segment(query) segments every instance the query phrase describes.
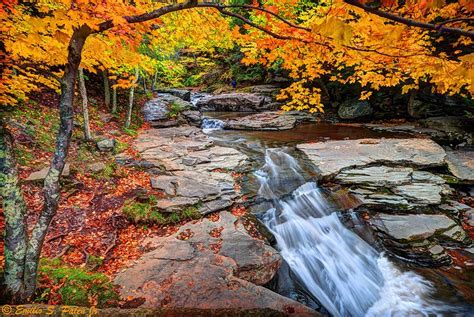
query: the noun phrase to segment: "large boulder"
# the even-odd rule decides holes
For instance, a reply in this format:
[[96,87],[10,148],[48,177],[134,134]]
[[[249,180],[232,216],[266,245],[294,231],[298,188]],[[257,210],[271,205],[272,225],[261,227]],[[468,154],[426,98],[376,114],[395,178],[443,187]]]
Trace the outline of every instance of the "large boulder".
[[291,129],[295,127],[297,121],[295,117],[281,112],[266,112],[262,113],[246,116],[237,118],[226,121],[225,126],[226,129],[243,130],[286,130]]
[[461,116],[442,116],[438,117],[432,117],[422,120],[421,123],[424,127],[438,131],[438,133],[433,135],[433,138],[437,141],[442,143],[455,144],[459,144],[463,143],[466,145],[474,145],[474,120]]
[[270,102],[269,98],[259,94],[249,93],[229,93],[227,94],[213,95],[207,96],[197,101],[196,106],[202,111],[236,111],[243,112],[262,111],[267,109],[264,105]]
[[163,93],[172,95],[182,99],[182,100],[190,102],[191,100],[191,91],[184,89],[169,88],[165,88],[163,89],[156,89],[155,91],[159,93]]
[[144,242],[145,247],[153,250],[145,254],[130,267],[117,275],[115,281],[120,287],[120,295],[124,298],[138,298],[144,302],[142,307],[226,309],[271,309],[292,316],[318,316],[319,314],[299,303],[275,293],[261,286],[269,281],[274,276],[280,265],[281,259],[277,252],[263,241],[249,236],[240,219],[227,212],[220,212],[218,219],[204,219],[194,223],[189,223],[180,228],[179,232],[168,237],[149,238]]
[[158,128],[163,128],[170,127],[178,125],[178,118],[180,114],[193,108],[194,107],[191,103],[173,95],[164,93],[157,96],[157,97],[146,102],[143,107],[142,112],[146,121],[150,122],[151,126]]
[[373,113],[373,109],[370,104],[366,101],[356,101],[354,102],[345,102],[340,105],[338,110],[338,114],[340,118],[345,120],[365,118],[369,116]]
[[446,154],[442,147],[428,139],[370,139],[348,140],[333,141],[301,144],[297,145],[297,148],[306,154],[309,159],[316,167],[321,176],[326,176],[335,175],[345,168],[368,165],[373,163],[408,164],[423,167],[443,166]]
[[116,143],[115,139],[104,138],[96,142],[97,148],[102,152],[111,152],[115,149]]

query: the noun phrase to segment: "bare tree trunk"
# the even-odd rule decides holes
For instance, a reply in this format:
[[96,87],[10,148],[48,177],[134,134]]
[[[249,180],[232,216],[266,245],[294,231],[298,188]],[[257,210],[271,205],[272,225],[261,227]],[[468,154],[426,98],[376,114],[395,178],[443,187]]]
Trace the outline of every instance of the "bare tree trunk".
[[155,87],[156,85],[158,72],[156,71],[155,71],[153,80],[152,85],[152,91],[156,90],[155,89]]
[[5,244],[4,249],[5,259],[4,284],[2,288],[4,293],[0,295],[8,299],[12,303],[21,303],[24,290],[24,285],[23,281],[24,273],[24,264],[27,246],[26,219],[26,206],[24,200],[18,181],[18,177],[13,149],[13,139],[6,127],[0,121],[0,184],[0,195],[3,199],[3,211],[5,219]]
[[88,103],[88,99],[87,94],[84,77],[83,70],[81,66],[79,69],[79,88],[82,100],[83,119],[84,121],[83,127],[84,129],[84,136],[87,141],[91,140],[92,139],[89,120]]
[[117,91],[116,87],[113,88],[112,101],[112,112],[114,115],[117,111]]
[[129,98],[129,102],[126,120],[125,125],[126,128],[129,128],[131,123],[131,119],[133,107],[134,96],[134,92],[135,86],[139,79],[139,73],[138,68],[136,68],[135,75],[135,80],[133,85],[130,90]]
[[110,86],[107,69],[106,68],[103,72],[104,88],[104,90],[105,104],[108,109],[110,106],[110,99],[111,101],[110,94]]
[[147,94],[148,90],[147,89],[146,76],[143,76],[143,86],[145,94]]

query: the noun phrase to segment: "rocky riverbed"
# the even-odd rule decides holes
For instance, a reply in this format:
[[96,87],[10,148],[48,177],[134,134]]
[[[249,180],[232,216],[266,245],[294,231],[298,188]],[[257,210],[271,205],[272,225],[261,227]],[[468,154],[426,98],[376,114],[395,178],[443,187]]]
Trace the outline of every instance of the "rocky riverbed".
[[[291,299],[283,297],[263,286],[274,278],[281,264],[281,257],[264,234],[257,229],[261,226],[255,218],[229,213],[234,206],[251,206],[256,192],[244,194],[241,187],[253,181],[251,173],[263,160],[248,153],[262,153],[271,144],[288,145],[293,147],[302,163],[310,168],[322,187],[336,200],[342,191],[348,200],[339,203],[340,213],[354,212],[363,216],[382,248],[398,258],[421,267],[448,267],[453,264],[452,252],[459,250],[471,258],[463,262],[468,269],[474,263],[472,235],[474,222],[474,209],[458,201],[470,196],[469,188],[474,182],[473,151],[446,149],[428,138],[415,134],[401,134],[395,129],[384,135],[391,137],[363,138],[374,135],[369,129],[384,130],[379,126],[354,128],[355,133],[341,134],[328,133],[334,140],[324,140],[324,130],[304,136],[276,137],[269,144],[267,134],[253,136],[261,141],[257,144],[238,130],[254,130],[269,131],[288,130],[288,136],[301,122],[315,122],[317,117],[295,113],[283,114],[276,112],[271,98],[257,89],[256,92],[209,96],[196,100],[181,91],[161,94],[144,107],[145,116],[155,128],[144,132],[137,137],[135,146],[142,160],[138,162],[126,157],[116,158],[123,164],[141,164],[151,176],[152,187],[164,192],[164,197],[156,202],[156,209],[163,213],[181,212],[187,208],[196,208],[206,218],[191,222],[180,228],[179,232],[166,238],[158,237],[145,241],[143,247],[150,251],[115,279],[120,286],[122,296],[141,298],[144,307],[267,309],[295,316],[314,315],[318,313]],[[229,134],[203,132],[200,125],[205,117],[203,111],[216,111],[257,112],[223,119],[220,128],[235,130]],[[170,117],[171,105],[177,103],[183,110],[179,113]],[[316,132],[319,123],[311,123]]]

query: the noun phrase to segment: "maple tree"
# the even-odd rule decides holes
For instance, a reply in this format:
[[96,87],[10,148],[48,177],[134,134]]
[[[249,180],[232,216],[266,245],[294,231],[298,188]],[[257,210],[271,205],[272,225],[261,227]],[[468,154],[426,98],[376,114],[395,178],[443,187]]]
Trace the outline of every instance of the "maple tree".
[[[247,4],[232,1],[212,2],[190,1],[158,2],[150,0],[132,1],[123,0],[119,1],[67,0],[23,2],[8,0],[0,4],[2,71],[0,83],[0,105],[11,105],[28,98],[28,94],[46,86],[60,91],[60,123],[54,155],[44,183],[44,206],[30,235],[25,225],[26,206],[19,188],[11,137],[2,124],[0,135],[2,191],[6,224],[5,253],[6,257],[5,274],[6,291],[12,298],[12,302],[25,302],[34,294],[40,253],[50,223],[58,208],[60,189],[59,179],[65,165],[73,128],[73,103],[79,67],[91,72],[108,70],[108,79],[116,81],[112,88],[132,88],[137,85],[139,70],[151,74],[159,67],[155,59],[139,52],[143,34],[149,34],[157,44],[161,41],[171,42],[159,47],[164,51],[192,45],[204,48],[212,41],[221,42],[224,47],[230,47],[233,41],[239,43],[246,55],[244,62],[270,65],[279,61],[295,81],[279,97],[289,100],[284,109],[322,111],[320,88],[314,83],[323,76],[341,83],[359,83],[364,89],[361,99],[370,97],[371,92],[382,87],[401,85],[405,93],[418,87],[421,82],[430,82],[435,90],[442,93],[473,95],[473,53],[469,50],[474,34],[470,27],[473,4],[470,0],[448,2],[431,0],[417,1],[325,1],[269,0],[263,5],[258,2]],[[233,26],[224,17],[240,20],[244,26]],[[447,45],[449,50],[439,49],[438,42]]]

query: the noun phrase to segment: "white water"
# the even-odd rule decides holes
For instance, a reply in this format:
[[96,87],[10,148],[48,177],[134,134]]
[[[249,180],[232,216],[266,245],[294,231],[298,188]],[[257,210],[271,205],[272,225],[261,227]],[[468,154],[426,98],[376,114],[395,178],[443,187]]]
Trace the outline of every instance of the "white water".
[[225,122],[221,120],[217,119],[209,118],[203,118],[202,122],[201,127],[202,128],[204,133],[205,133],[216,130],[221,130],[224,128],[225,124]]
[[[265,159],[265,165],[255,173],[260,182],[259,197],[271,200],[273,206],[263,215],[263,221],[276,238],[277,247],[299,281],[310,293],[316,297],[332,316],[394,316],[439,316],[450,308],[429,298],[434,291],[432,284],[413,272],[403,272],[386,258],[358,236],[343,225],[314,182],[306,182],[297,161],[284,151],[277,149],[267,149]],[[288,198],[280,199],[279,192],[290,185],[283,182],[282,175],[294,173],[292,181],[301,184]]]

